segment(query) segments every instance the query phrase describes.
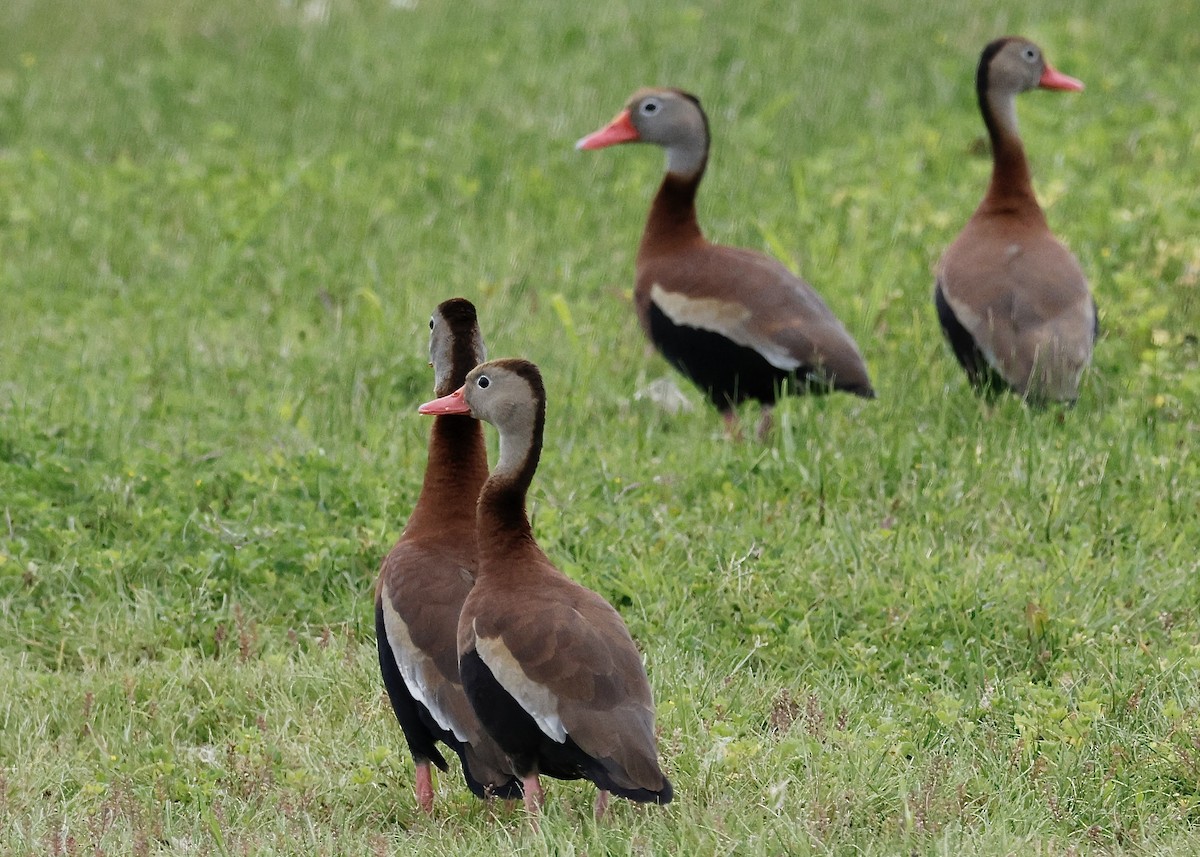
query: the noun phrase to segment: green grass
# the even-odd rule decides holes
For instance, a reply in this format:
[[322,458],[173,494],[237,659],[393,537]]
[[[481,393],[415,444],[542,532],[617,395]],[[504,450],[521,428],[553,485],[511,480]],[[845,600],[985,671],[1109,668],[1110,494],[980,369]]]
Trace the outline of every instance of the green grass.
[[[1192,854],[1200,849],[1200,175],[1194,71],[1200,56],[1200,19],[1183,4],[1017,1],[984,13],[960,3],[761,4],[452,2],[93,2],[10,0],[0,13],[0,531],[0,853],[23,854],[1072,854]],[[662,752],[679,797],[666,810],[619,808],[599,827],[589,818],[590,789],[555,782],[542,831],[478,804],[455,778],[440,778],[437,816],[421,818],[411,794],[411,768],[374,665],[370,584],[416,498],[429,426],[414,410],[431,392],[424,327],[432,307],[453,294],[476,301],[492,355],[527,356],[542,365],[550,394],[547,447],[531,498],[537,537],[563,569],[616,603],[645,653],[659,706]],[[700,216],[712,239],[774,251],[810,278],[861,343],[881,398],[788,401],[767,444],[728,444],[712,411],[669,417],[632,393],[670,370],[645,347],[630,306],[634,249],[663,158],[644,146],[580,155],[571,143],[609,119],[637,85],[682,85],[703,96],[716,140]],[[1058,68],[1087,82],[1083,95],[1027,94],[1018,107],[1037,185],[1054,228],[1079,256],[1096,292],[1104,332],[1077,408],[1036,414],[1008,399],[989,407],[972,395],[940,338],[930,298],[932,265],[977,203],[988,177],[971,79],[981,45],[1006,31],[1035,37]]]

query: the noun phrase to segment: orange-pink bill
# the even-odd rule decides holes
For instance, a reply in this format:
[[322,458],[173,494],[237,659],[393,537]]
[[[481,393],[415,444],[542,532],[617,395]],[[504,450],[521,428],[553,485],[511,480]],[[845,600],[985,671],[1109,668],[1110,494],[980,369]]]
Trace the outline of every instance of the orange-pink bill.
[[1079,80],[1059,72],[1047,63],[1039,82],[1039,86],[1043,88],[1071,91],[1080,91],[1084,90],[1084,84]]
[[470,414],[470,407],[465,400],[464,391],[465,387],[462,387],[450,394],[425,403],[419,406],[418,410],[420,414],[429,415]]
[[628,110],[622,110],[608,125],[578,140],[576,144],[576,150],[588,150],[601,148],[621,143],[636,141],[641,137],[633,124]]

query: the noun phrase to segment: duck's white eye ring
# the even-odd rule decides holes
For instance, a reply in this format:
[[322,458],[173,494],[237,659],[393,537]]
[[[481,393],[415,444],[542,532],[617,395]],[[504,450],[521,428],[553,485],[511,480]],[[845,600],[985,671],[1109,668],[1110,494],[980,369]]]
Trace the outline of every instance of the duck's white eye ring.
[[644,100],[639,109],[641,114],[647,116],[651,116],[657,113],[661,108],[661,102],[656,98],[651,97]]
[[481,375],[476,381],[477,387],[481,389],[485,389],[489,387],[491,382],[489,378],[485,375]]
[[430,330],[433,330],[435,326],[435,322],[433,317],[431,317],[429,322],[429,326]]
[[1023,58],[1031,62],[1037,60],[1037,51],[1032,47],[1026,47],[1022,53]]

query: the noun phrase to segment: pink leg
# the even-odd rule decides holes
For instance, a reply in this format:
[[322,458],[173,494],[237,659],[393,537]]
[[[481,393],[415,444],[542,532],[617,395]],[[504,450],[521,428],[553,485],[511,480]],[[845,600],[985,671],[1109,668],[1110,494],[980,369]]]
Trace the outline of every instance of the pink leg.
[[535,816],[539,814],[544,803],[544,795],[539,782],[539,776],[535,773],[522,779],[525,808],[530,815]]
[[541,788],[537,773],[522,778],[524,802],[528,817],[534,831],[538,832],[540,828],[539,820],[541,809],[544,803],[544,795]]
[[603,818],[607,810],[609,793],[603,789],[599,789],[597,795],[594,810],[595,819],[599,820]]
[[433,810],[434,796],[430,764],[429,762],[421,762],[416,765],[415,789],[417,802],[422,810],[427,814],[431,814]]
[[725,424],[727,438],[734,441],[740,442],[742,439],[742,434],[737,415],[733,410],[722,412],[722,416]]
[[757,430],[757,437],[759,441],[765,441],[772,427],[772,408],[768,405],[763,405],[760,414],[760,419]]

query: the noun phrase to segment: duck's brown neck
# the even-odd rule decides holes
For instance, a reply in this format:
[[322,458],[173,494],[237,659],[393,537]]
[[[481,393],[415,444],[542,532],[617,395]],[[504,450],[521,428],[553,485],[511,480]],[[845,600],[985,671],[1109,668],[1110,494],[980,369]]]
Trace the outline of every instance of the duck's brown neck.
[[542,402],[527,423],[501,431],[499,461],[484,485],[479,498],[477,517],[477,531],[480,549],[480,571],[484,572],[489,557],[503,556],[535,544],[526,511],[527,494],[540,459],[544,427],[545,410]]
[[466,415],[443,415],[434,418],[423,485],[416,505],[405,531],[452,532],[473,535],[477,499],[488,475],[485,443],[480,422]]
[[1031,174],[1024,148],[1015,126],[998,119],[996,113],[985,108],[984,117],[989,133],[993,156],[993,167],[990,182],[980,209],[990,211],[1013,211],[1029,216],[1042,216],[1033,188]]
[[525,507],[527,491],[514,484],[489,481],[480,496],[477,518],[477,535],[480,547],[481,569],[488,565],[489,557],[510,555],[514,551],[535,543]]
[[639,258],[653,252],[704,240],[698,223],[695,202],[697,191],[704,172],[706,162],[702,162],[698,170],[690,175],[680,175],[670,172],[666,174],[652,204],[639,249]]
[[1015,93],[989,91],[987,69],[984,65],[977,76],[977,95],[982,116],[989,135],[993,157],[993,170],[987,191],[979,208],[980,212],[1001,214],[1008,213],[1044,219],[1033,190],[1031,174],[1024,148],[1017,129],[1015,102]]

